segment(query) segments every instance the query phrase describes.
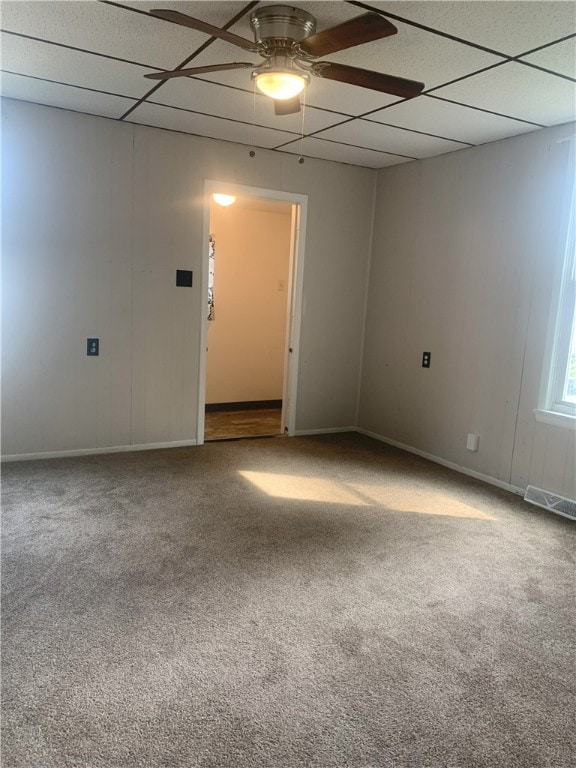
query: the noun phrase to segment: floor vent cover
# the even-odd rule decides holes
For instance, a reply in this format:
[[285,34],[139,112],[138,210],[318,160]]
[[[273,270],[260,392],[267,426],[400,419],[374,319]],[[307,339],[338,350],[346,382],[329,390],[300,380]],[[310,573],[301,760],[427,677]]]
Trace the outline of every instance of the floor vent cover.
[[541,507],[572,520],[576,520],[576,502],[572,500],[568,499],[532,486],[528,486],[526,490],[525,499],[528,502]]

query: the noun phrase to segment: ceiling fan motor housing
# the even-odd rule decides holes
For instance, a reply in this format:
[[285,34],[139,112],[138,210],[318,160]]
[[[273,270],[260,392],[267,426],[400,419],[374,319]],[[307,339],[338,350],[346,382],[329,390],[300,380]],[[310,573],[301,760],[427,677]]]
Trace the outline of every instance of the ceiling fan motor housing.
[[256,44],[264,44],[299,41],[313,34],[316,29],[316,20],[312,15],[301,9],[285,5],[271,5],[256,9],[250,16],[250,22],[254,35]]

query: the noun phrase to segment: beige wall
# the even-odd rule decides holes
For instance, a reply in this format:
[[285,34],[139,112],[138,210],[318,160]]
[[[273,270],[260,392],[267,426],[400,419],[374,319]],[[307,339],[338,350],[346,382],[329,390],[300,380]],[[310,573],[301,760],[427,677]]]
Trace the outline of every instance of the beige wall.
[[[568,162],[569,143],[561,139],[574,134],[574,125],[549,129],[424,161],[379,171],[359,418],[361,428],[521,489],[530,483],[572,498],[576,495],[575,429],[536,423],[533,411],[537,406],[555,278],[563,258],[563,204],[574,170]],[[466,433],[480,434],[480,449],[476,454],[466,450]],[[422,351],[432,352],[430,370],[421,368]]]
[[[354,308],[364,305],[375,171],[307,158],[301,166],[296,156],[261,150],[251,159],[248,147],[5,99],[2,104],[3,383],[3,455],[9,455],[195,440],[197,432],[200,333],[205,303],[199,274],[206,247],[203,241],[204,183],[208,179],[307,195],[308,220],[303,281],[304,311],[301,330],[296,418],[296,429],[317,429],[352,425],[355,419],[360,367],[363,316]],[[194,270],[193,289],[175,287],[175,269]],[[101,338],[101,357],[86,358],[86,337]]]
[[206,392],[206,403],[215,403],[282,399],[287,313],[291,226],[291,204],[279,203],[267,210],[248,207],[250,201],[238,200],[234,205],[224,208],[214,203],[210,207],[210,229],[216,243],[215,276],[215,319],[209,323]]

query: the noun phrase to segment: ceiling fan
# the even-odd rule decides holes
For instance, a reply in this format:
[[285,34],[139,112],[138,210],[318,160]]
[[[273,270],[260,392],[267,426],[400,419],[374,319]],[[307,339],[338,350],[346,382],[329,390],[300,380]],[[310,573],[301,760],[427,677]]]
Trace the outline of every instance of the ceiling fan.
[[420,94],[424,87],[423,83],[330,61],[315,61],[320,57],[398,33],[397,28],[378,13],[365,13],[333,27],[316,32],[316,20],[310,13],[295,7],[284,5],[269,5],[254,10],[250,16],[250,24],[254,34],[254,42],[223,29],[176,11],[160,9],[149,11],[152,16],[206,33],[263,57],[264,61],[258,65],[246,62],[233,62],[145,74],[146,78],[160,80],[191,76],[211,72],[248,68],[253,70],[251,76],[260,90],[274,100],[276,115],[292,114],[300,111],[300,93],[309,83],[312,76],[345,83],[405,98],[412,98]]

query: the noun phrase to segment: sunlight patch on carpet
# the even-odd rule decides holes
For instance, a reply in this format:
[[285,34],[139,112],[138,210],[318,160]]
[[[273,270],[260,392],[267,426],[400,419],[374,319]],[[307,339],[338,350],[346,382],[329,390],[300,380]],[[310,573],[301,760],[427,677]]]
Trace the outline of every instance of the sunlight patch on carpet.
[[483,511],[460,501],[446,493],[410,488],[400,484],[388,483],[381,485],[340,482],[319,477],[248,471],[239,471],[240,475],[270,497],[358,506],[382,506],[391,511],[395,511],[473,519],[494,520],[495,518]]
[[392,484],[380,485],[353,484],[349,486],[369,500],[385,506],[390,510],[423,514],[467,518],[489,520],[495,520],[492,516],[472,506],[459,501],[448,494],[439,492],[410,489]]
[[368,506],[370,501],[363,499],[356,493],[337,482],[317,477],[246,471],[239,471],[239,474],[269,496],[296,500],[324,502],[360,506]]

